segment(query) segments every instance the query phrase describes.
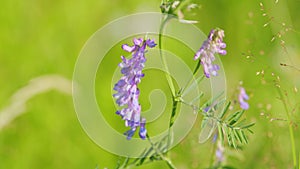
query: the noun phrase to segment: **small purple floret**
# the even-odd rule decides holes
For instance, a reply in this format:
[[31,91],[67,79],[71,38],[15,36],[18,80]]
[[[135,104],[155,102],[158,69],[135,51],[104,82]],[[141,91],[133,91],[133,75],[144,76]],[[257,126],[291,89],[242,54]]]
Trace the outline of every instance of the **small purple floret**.
[[147,131],[145,127],[146,121],[145,117],[144,119],[143,117],[140,123],[140,127],[139,134],[140,138],[145,139],[147,134]]
[[249,98],[249,97],[246,93],[245,89],[242,87],[240,87],[240,92],[238,98],[240,105],[241,108],[245,110],[249,109],[249,104],[244,100],[248,100]]
[[221,143],[222,142],[218,142],[217,147],[217,149],[215,153],[216,157],[218,163],[222,163],[225,159],[224,152],[224,148]]
[[209,78],[212,76],[210,75],[217,76],[217,71],[220,69],[218,65],[212,63],[215,59],[215,54],[226,55],[227,51],[223,49],[226,47],[226,44],[223,42],[224,32],[223,30],[217,28],[212,30],[211,31],[207,39],[207,40],[204,41],[201,47],[196,53],[194,57],[194,60],[196,60],[200,58],[200,62],[203,67],[203,70],[206,77]]
[[122,45],[122,50],[132,53],[132,57],[128,59],[121,55],[122,62],[118,65],[121,67],[121,72],[123,75],[119,81],[115,85],[113,89],[118,92],[112,95],[116,99],[116,103],[120,106],[126,106],[115,113],[121,116],[124,121],[125,119],[125,126],[131,128],[126,132],[124,133],[129,141],[133,136],[138,127],[140,127],[139,132],[140,138],[145,139],[146,137],[147,131],[145,127],[146,119],[140,116],[141,111],[141,107],[138,100],[140,92],[138,86],[141,81],[141,78],[145,76],[142,72],[145,65],[144,64],[146,61],[145,55],[146,47],[152,48],[156,46],[155,42],[149,39],[145,40],[141,38],[138,39],[134,38],[133,41],[134,45],[130,46],[126,44]]

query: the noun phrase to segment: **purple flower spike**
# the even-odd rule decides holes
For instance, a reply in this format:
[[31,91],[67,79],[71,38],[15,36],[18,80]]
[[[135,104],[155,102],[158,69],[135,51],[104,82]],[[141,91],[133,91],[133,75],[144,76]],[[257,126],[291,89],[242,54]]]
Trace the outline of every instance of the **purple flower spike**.
[[112,96],[116,99],[116,103],[120,106],[126,106],[115,113],[121,116],[125,122],[125,126],[131,128],[124,133],[129,141],[133,136],[138,127],[140,127],[139,134],[142,139],[146,138],[147,131],[145,127],[146,119],[140,116],[141,112],[141,107],[138,100],[140,92],[138,86],[141,81],[141,78],[145,76],[142,72],[145,65],[143,64],[146,62],[145,53],[147,46],[151,48],[155,47],[156,43],[152,40],[149,39],[145,40],[141,38],[137,39],[133,39],[134,46],[130,46],[126,44],[122,45],[122,50],[132,53],[132,57],[128,59],[121,55],[122,62],[118,65],[121,67],[121,72],[123,76],[115,85],[113,89],[118,92]]
[[240,87],[240,92],[238,97],[240,105],[241,108],[245,110],[249,109],[249,104],[244,100],[248,100],[249,98],[249,97],[246,93],[245,89],[242,87]]
[[226,44],[223,42],[224,32],[223,30],[217,28],[212,30],[211,31],[209,35],[207,40],[204,41],[201,47],[196,53],[194,57],[194,60],[196,60],[200,58],[200,62],[203,67],[203,70],[206,77],[209,78],[212,76],[210,75],[217,76],[217,71],[220,69],[218,65],[212,63],[215,59],[215,54],[226,55],[227,51],[223,49],[226,47]]

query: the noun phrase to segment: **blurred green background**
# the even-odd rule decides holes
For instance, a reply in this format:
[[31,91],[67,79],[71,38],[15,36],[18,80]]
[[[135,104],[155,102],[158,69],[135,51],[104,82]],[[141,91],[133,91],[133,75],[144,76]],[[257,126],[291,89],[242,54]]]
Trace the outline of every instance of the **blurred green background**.
[[[237,87],[241,80],[250,96],[250,110],[245,114],[248,120],[255,121],[254,134],[250,135],[250,143],[241,151],[226,150],[226,163],[237,168],[292,168],[292,155],[287,122],[285,112],[273,82],[276,76],[280,76],[282,89],[288,99],[288,106],[292,116],[295,135],[298,155],[300,150],[300,138],[298,125],[300,120],[299,94],[300,86],[300,21],[300,0],[258,1],[254,0],[242,1],[226,0],[204,1],[193,1],[199,4],[198,8],[185,15],[186,19],[198,20],[197,26],[206,34],[213,28],[219,27],[225,30],[228,55],[221,58],[227,76],[228,98],[235,100]],[[44,75],[55,74],[71,80],[74,66],[81,49],[89,37],[100,28],[109,22],[123,16],[140,12],[159,12],[160,0],[144,1],[131,0],[65,1],[10,0],[12,1],[0,1],[0,108],[2,114],[7,106],[11,105],[11,97],[17,91],[28,84],[31,79]],[[23,168],[79,168],[110,168],[114,168],[119,158],[103,150],[90,140],[81,127],[74,110],[71,94],[52,90],[45,93],[34,96],[27,103],[23,114],[15,118],[7,125],[0,129],[0,168],[18,169]],[[213,145],[210,141],[204,144],[198,144],[198,134],[200,130],[201,117],[187,138],[170,152],[170,156],[177,168],[203,168],[208,167]],[[138,168],[167,168],[164,162],[156,162]],[[106,61],[107,65],[118,62],[119,55],[110,61]],[[147,90],[147,86],[151,86],[151,80],[148,76],[147,85],[142,86]],[[264,5],[265,11],[261,10],[260,1]],[[145,98],[142,102],[149,107]],[[289,66],[280,66],[281,62]],[[161,82],[166,90],[165,82]],[[262,16],[265,12],[269,16]],[[175,52],[178,47],[174,46]],[[271,41],[275,34],[275,39]]]

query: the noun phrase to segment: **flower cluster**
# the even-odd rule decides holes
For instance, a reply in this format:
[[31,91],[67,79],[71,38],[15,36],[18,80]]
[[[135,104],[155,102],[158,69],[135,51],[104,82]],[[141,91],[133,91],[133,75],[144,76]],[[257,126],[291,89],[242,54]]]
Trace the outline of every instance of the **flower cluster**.
[[239,103],[241,108],[245,110],[249,109],[249,104],[244,100],[248,100],[249,98],[249,97],[246,93],[245,89],[242,87],[240,87],[240,92],[238,97]]
[[124,133],[127,137],[128,140],[132,138],[137,128],[140,127],[139,134],[141,139],[145,139],[147,131],[145,127],[146,119],[140,116],[141,110],[141,106],[138,100],[140,92],[138,86],[141,81],[141,79],[145,75],[141,72],[145,65],[143,64],[146,62],[145,53],[147,46],[151,48],[155,47],[156,45],[154,41],[149,39],[145,40],[141,38],[137,39],[133,39],[134,46],[130,46],[126,44],[122,45],[122,49],[128,52],[132,53],[132,57],[129,59],[127,59],[123,56],[121,56],[122,61],[119,65],[121,68],[121,72],[123,75],[119,81],[115,84],[114,89],[117,93],[113,95],[116,99],[116,103],[120,106],[125,106],[122,109],[117,111],[116,114],[120,115],[125,122],[126,127],[130,127],[130,130]]
[[219,66],[216,64],[211,63],[215,60],[215,53],[223,55],[226,55],[226,50],[223,49],[226,47],[226,44],[223,42],[224,32],[223,30],[216,28],[218,29],[213,29],[209,34],[208,39],[204,41],[201,47],[196,53],[194,57],[194,60],[196,60],[200,58],[201,64],[203,66],[203,70],[206,77],[209,78],[210,78],[211,75],[216,76],[219,69]]

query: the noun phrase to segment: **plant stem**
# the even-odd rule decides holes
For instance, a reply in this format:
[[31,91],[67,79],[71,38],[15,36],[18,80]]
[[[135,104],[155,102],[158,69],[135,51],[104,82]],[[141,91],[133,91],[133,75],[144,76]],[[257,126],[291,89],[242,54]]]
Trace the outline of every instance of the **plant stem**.
[[171,128],[173,125],[175,120],[174,119],[175,117],[178,104],[178,102],[181,100],[177,100],[179,99],[173,97],[172,100],[172,105],[173,103],[171,115],[169,121],[168,136],[167,143],[167,147],[168,149],[171,143],[171,138],[172,136],[171,131],[172,133]]
[[279,94],[281,98],[282,103],[283,103],[287,118],[288,122],[290,137],[291,144],[292,148],[293,164],[294,168],[296,169],[297,162],[296,149],[295,144],[294,131],[293,131],[291,118],[289,112],[286,101],[282,92],[279,87],[276,87]]
[[167,143],[169,148],[169,146],[171,138],[171,128],[174,122],[174,118],[176,114],[176,112],[178,101],[176,97],[176,93],[174,85],[171,77],[169,73],[169,70],[167,64],[166,59],[167,58],[163,57],[162,48],[162,35],[164,28],[166,24],[172,17],[171,15],[163,15],[162,24],[161,22],[159,33],[159,46],[160,56],[162,61],[163,67],[164,67],[166,72],[165,73],[166,78],[170,89],[172,94],[172,111],[171,116],[169,122],[168,137],[168,141]]
[[[181,91],[181,94],[185,93],[184,92],[193,80],[193,78],[196,74],[198,70],[200,67],[200,65],[201,61],[199,60],[193,72],[193,74],[189,81],[188,82]],[[201,77],[201,81],[204,77],[204,76],[203,74]]]
[[126,158],[122,165],[121,166],[117,166],[116,169],[122,169],[126,167],[127,169],[128,166],[127,165],[129,161],[129,159],[127,156]]
[[163,155],[160,151],[161,150],[158,150],[155,144],[153,144],[149,136],[147,134],[147,140],[148,140],[155,151],[159,156],[159,158],[160,156],[162,160],[166,162],[166,163],[170,169],[176,169],[176,168],[170,159],[169,159]]
[[300,169],[300,151],[298,157],[299,157],[298,161],[299,169]]
[[173,97],[175,97],[175,88],[171,77],[169,71],[167,64],[166,59],[167,58],[163,57],[162,48],[162,35],[164,28],[166,24],[172,17],[171,15],[163,15],[164,18],[163,18],[159,31],[159,51],[163,66],[164,67],[166,72],[165,73],[166,78],[168,83]]

